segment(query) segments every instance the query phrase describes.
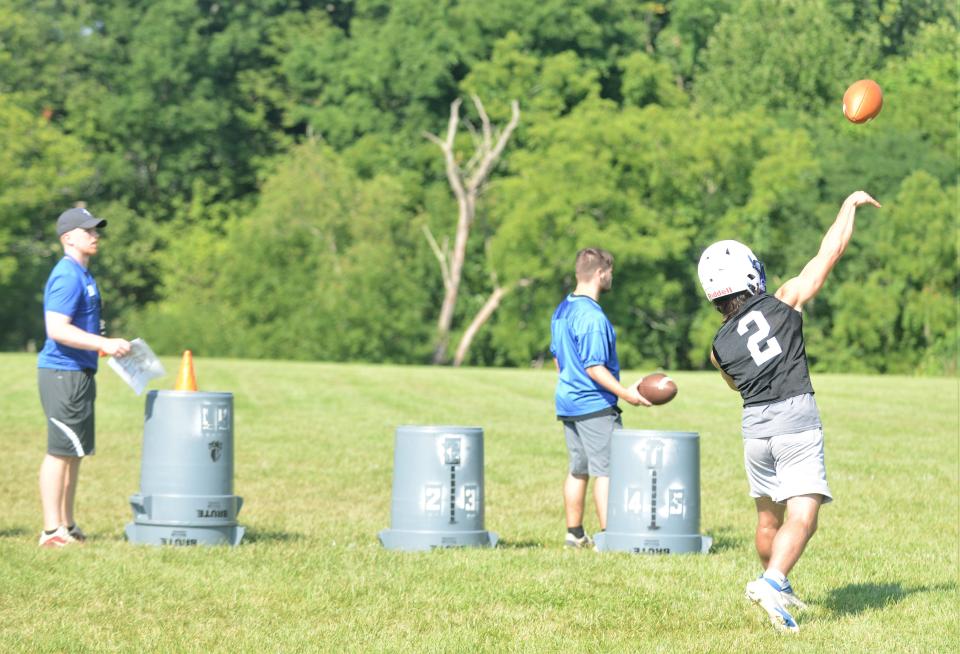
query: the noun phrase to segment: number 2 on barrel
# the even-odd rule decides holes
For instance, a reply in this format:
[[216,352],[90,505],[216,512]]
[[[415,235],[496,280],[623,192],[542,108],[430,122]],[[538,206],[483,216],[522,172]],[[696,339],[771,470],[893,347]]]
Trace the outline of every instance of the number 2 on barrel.
[[763,314],[759,311],[752,311],[739,321],[737,330],[739,335],[745,335],[749,330],[749,326],[752,322],[758,329],[747,339],[747,348],[758,367],[783,352],[776,337],[772,337],[763,342],[763,350],[760,343],[770,334],[770,326]]

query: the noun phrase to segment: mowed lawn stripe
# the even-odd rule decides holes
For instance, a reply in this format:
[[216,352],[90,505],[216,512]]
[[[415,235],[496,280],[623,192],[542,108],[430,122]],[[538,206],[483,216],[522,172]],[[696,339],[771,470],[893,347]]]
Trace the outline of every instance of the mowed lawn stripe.
[[[672,372],[681,392],[673,403],[652,410],[625,408],[626,428],[695,431],[701,435],[701,531],[716,538],[711,555],[653,557],[564,550],[561,487],[567,464],[562,431],[552,412],[552,370],[501,370],[196,359],[199,388],[235,393],[235,492],[246,500],[239,517],[249,534],[238,548],[162,549],[130,545],[123,540],[123,527],[132,517],[127,498],[138,489],[144,404],[108,368],[100,371],[97,455],[82,466],[77,513],[92,539],[84,548],[42,552],[35,546],[40,514],[35,478],[44,447],[44,426],[36,391],[35,356],[0,354],[0,440],[7,455],[7,472],[0,480],[0,645],[3,652],[178,652],[345,651],[408,652],[545,651],[674,652],[928,652],[951,651],[958,638],[958,432],[957,380],[849,375],[813,375],[825,426],[828,473],[837,501],[823,510],[819,530],[791,578],[811,609],[800,615],[799,637],[781,638],[742,596],[744,583],[760,571],[753,549],[753,510],[743,477],[738,401],[714,372]],[[438,550],[422,554],[384,551],[375,535],[390,523],[394,429],[401,424],[473,424],[485,428],[486,528],[501,534],[502,546],[492,550]],[[164,358],[169,375],[154,386],[169,389],[179,360]],[[645,371],[626,371],[625,379],[639,378]],[[587,530],[597,527],[588,510]]]

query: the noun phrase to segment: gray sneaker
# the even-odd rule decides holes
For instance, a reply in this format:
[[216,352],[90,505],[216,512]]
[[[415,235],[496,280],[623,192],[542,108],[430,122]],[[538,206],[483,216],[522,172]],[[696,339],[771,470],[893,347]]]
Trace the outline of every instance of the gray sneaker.
[[80,529],[78,525],[74,524],[73,527],[69,528],[67,532],[72,539],[76,542],[81,543],[85,542],[87,538],[85,533]]
[[594,543],[586,532],[582,538],[577,538],[572,534],[568,532],[565,539],[565,547],[579,549],[592,547]]

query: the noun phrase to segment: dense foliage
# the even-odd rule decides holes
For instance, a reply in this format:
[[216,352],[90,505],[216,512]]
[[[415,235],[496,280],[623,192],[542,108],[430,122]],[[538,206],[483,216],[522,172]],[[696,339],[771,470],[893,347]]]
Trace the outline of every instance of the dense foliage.
[[[810,357],[818,370],[955,374],[957,357],[958,16],[955,3],[944,0],[746,0],[579,0],[279,2],[10,0],[0,13],[0,349],[30,349],[42,340],[41,285],[58,255],[52,224],[60,210],[79,200],[110,221],[102,255],[94,262],[112,332],[145,338],[163,354],[193,347],[200,355],[425,363],[430,357],[444,284],[425,231],[451,240],[457,213],[440,152],[423,134],[444,132],[453,100],[474,95],[483,101],[494,127],[505,125],[515,98],[523,117],[479,198],[453,328],[462,332],[496,287],[512,289],[473,341],[468,364],[522,366],[548,357],[550,313],[572,284],[573,255],[581,246],[605,246],[617,257],[615,289],[602,300],[618,331],[621,358],[627,367],[703,368],[718,318],[700,294],[695,271],[700,251],[718,237],[743,240],[765,261],[774,286],[796,273],[812,255],[845,196],[858,188],[877,196],[885,208],[861,210],[852,247],[806,315]],[[857,127],[842,119],[839,100],[849,82],[873,78],[885,89],[885,107],[877,120]],[[457,150],[464,164],[472,155],[480,118],[466,101]]]

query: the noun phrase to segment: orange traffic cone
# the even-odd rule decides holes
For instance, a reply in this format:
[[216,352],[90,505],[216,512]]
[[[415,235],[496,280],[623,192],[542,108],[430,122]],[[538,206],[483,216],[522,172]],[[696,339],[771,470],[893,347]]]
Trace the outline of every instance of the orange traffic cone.
[[176,382],[174,388],[175,391],[198,391],[193,362],[192,352],[189,349],[183,352],[181,364]]

